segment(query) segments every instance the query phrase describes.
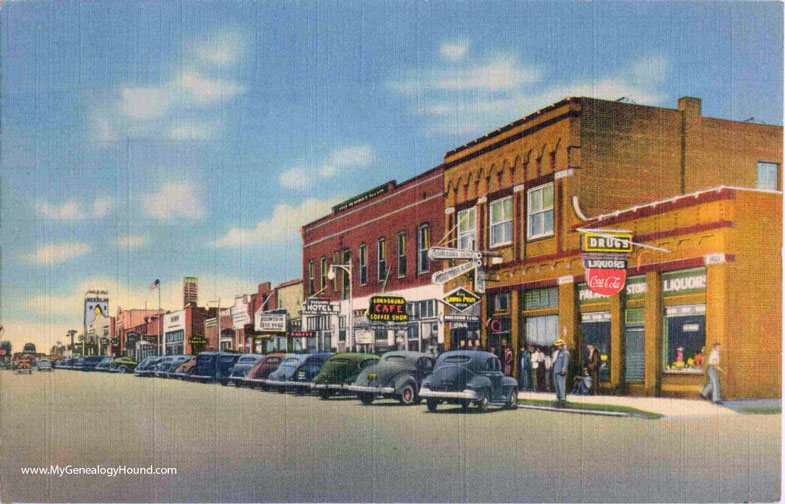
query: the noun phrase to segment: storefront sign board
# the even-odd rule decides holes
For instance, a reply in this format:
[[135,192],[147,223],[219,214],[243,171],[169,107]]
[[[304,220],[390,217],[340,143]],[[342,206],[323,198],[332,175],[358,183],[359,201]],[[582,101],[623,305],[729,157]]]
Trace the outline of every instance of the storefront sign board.
[[409,318],[406,309],[406,301],[403,297],[397,296],[372,296],[370,300],[367,318],[372,321],[406,322]]
[[626,269],[586,269],[586,284],[591,290],[600,295],[609,296],[616,294],[624,287],[626,276]]
[[445,295],[445,296],[442,300],[444,304],[459,312],[463,312],[470,308],[480,301],[480,297],[462,287],[457,287]]
[[448,269],[436,272],[432,276],[432,283],[437,284],[444,284],[444,283],[470,271],[475,268],[482,266],[482,260],[476,260],[472,262],[467,262]]
[[599,231],[597,232],[586,232],[582,234],[581,247],[582,252],[605,252],[628,253],[632,251],[632,233],[624,232]]
[[482,258],[482,253],[471,250],[450,248],[446,247],[431,247],[428,251],[428,257],[432,260],[442,260],[465,259],[478,260]]

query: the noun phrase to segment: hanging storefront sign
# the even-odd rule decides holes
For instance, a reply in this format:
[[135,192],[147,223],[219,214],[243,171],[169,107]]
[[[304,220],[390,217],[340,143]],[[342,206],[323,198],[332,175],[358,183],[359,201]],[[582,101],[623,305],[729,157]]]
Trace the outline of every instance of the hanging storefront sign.
[[477,293],[484,294],[486,291],[486,273],[482,267],[475,268],[474,288]]
[[622,269],[586,269],[586,283],[591,290],[596,293],[601,295],[608,296],[615,295],[621,291],[625,284],[626,274],[626,270]]
[[443,318],[444,322],[455,323],[466,323],[471,322],[476,323],[480,321],[480,317],[477,315],[450,314],[449,314],[444,314]]
[[111,345],[115,346],[119,345],[119,340],[118,338],[114,338],[110,340]]
[[303,304],[303,314],[307,315],[326,314],[340,313],[340,307],[338,303],[335,303],[325,299],[307,299]]
[[205,345],[209,342],[208,341],[205,337],[196,335],[198,336],[193,336],[187,340],[192,345]]
[[601,257],[596,258],[586,253],[583,259],[583,264],[585,269],[626,269],[627,265],[626,256],[605,258]]
[[442,301],[444,304],[459,312],[463,312],[470,308],[480,301],[480,297],[462,287],[457,287],[445,295]]
[[367,316],[370,321],[404,322],[409,320],[406,308],[406,301],[403,297],[397,296],[371,296]]
[[443,284],[457,277],[470,271],[475,268],[482,266],[482,260],[475,260],[475,261],[463,263],[454,267],[434,273],[432,276],[432,283],[437,284]]
[[287,316],[285,312],[281,313],[263,313],[257,312],[255,318],[255,330],[261,332],[286,332],[287,325],[286,324]]
[[582,234],[581,247],[582,252],[595,252],[628,253],[632,251],[632,233],[628,232],[608,231],[599,230],[596,232],[591,232],[587,231]]
[[308,338],[312,338],[316,335],[315,331],[289,331],[287,334],[288,337],[297,338],[302,338],[300,337]]
[[428,256],[430,260],[442,260],[465,259],[477,260],[482,258],[482,253],[464,249],[459,249],[444,247],[431,247],[428,251]]
[[158,339],[156,335],[144,335],[143,337],[142,335],[142,340],[149,343],[157,343]]

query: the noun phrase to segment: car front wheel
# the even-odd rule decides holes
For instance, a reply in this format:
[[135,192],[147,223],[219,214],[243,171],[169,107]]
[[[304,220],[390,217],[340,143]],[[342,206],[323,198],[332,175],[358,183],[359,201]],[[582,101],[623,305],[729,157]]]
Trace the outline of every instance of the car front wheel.
[[374,400],[374,395],[370,393],[359,393],[359,398],[363,404],[368,405],[370,405]]
[[427,401],[427,407],[430,412],[434,412],[436,411],[439,404],[439,400],[434,398],[428,398]]
[[323,389],[319,391],[319,395],[322,400],[326,400],[330,398],[332,394],[332,391],[327,389]]
[[415,388],[411,383],[407,383],[401,390],[399,398],[400,403],[404,405],[411,405],[415,403],[416,397],[416,392]]
[[488,395],[486,391],[484,391],[480,394],[482,394],[481,398],[477,401],[477,406],[480,411],[484,412],[488,410],[489,402]]
[[512,409],[516,407],[517,398],[518,394],[518,389],[514,387],[510,391],[506,399],[505,404],[505,409]]

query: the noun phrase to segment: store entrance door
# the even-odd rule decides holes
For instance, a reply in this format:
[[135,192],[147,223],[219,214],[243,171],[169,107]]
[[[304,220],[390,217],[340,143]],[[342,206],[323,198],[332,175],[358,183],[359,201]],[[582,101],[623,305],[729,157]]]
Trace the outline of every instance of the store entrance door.
[[611,331],[610,312],[600,312],[598,313],[587,313],[582,315],[581,334],[581,343],[582,361],[584,365],[588,360],[588,352],[585,345],[592,344],[597,350],[600,357],[600,363],[599,374],[600,382],[606,382],[610,380],[610,335]]
[[644,327],[628,327],[626,331],[625,356],[625,361],[626,383],[642,383],[644,380],[645,364],[644,341]]

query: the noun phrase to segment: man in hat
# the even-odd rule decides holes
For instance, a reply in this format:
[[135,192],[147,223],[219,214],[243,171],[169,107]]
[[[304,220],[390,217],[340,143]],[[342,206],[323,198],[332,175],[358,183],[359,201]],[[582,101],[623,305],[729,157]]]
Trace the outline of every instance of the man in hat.
[[553,379],[556,391],[557,400],[560,404],[566,402],[566,377],[569,367],[570,358],[565,342],[560,338],[554,342],[555,350],[552,359],[553,364],[552,367]]
[[[721,404],[720,386],[717,371],[722,371],[719,365],[721,345],[719,342],[715,342],[708,358],[708,365],[706,371],[707,382],[701,393],[701,397],[704,399],[711,400],[716,404]],[[711,394],[711,399],[709,398],[709,394]]]

